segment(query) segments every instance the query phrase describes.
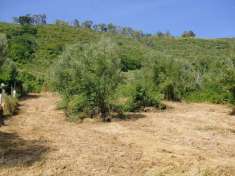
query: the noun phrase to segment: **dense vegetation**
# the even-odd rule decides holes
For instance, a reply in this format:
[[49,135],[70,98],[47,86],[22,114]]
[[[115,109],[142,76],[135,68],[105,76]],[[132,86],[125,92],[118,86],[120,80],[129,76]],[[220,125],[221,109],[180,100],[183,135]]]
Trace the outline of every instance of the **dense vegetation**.
[[18,74],[16,65],[15,64],[11,59],[7,58],[6,54],[7,46],[7,40],[5,35],[4,34],[0,34],[0,82],[8,85],[13,86],[14,84],[17,80],[17,74]]
[[44,16],[27,16],[23,18],[16,18],[15,21],[21,24],[12,24],[0,23],[0,33],[7,35],[8,45],[6,49],[6,38],[1,36],[0,63],[1,61],[0,80],[10,85],[17,84],[24,92],[37,91],[44,89],[52,89],[57,91],[64,97],[61,105],[69,115],[83,117],[88,115],[94,116],[100,113],[105,118],[112,112],[134,111],[149,106],[161,107],[161,99],[177,101],[185,100],[190,101],[207,101],[215,103],[235,103],[235,39],[197,39],[192,31],[185,31],[181,37],[174,37],[167,33],[160,32],[155,35],[147,35],[129,28],[121,28],[113,25],[97,24],[87,21],[81,23],[76,19],[72,25],[58,19],[55,24],[46,24]]
[[[6,37],[5,35],[1,34],[0,35],[0,78],[1,88],[3,88],[1,83],[5,83],[7,85],[6,90],[8,93],[11,93],[11,89],[17,82],[17,70],[16,66],[12,60],[6,57],[7,42]],[[13,115],[16,111],[17,105],[17,101],[16,97],[13,97],[5,95],[1,97],[4,99],[4,105],[3,110],[0,104],[0,126],[1,126],[3,122],[2,117],[3,113],[5,115]]]

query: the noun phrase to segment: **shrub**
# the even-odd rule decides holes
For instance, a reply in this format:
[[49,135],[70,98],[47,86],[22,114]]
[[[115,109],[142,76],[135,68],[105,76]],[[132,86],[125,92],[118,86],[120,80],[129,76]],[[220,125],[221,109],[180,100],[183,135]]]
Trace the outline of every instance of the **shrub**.
[[[184,75],[184,71],[180,65],[174,58],[168,57],[166,57],[160,54],[154,52],[150,52],[145,56],[146,58],[144,66],[144,70],[141,75],[146,75],[143,82],[143,86],[147,82],[149,82],[147,87],[152,87],[151,89],[156,91],[160,93],[164,96],[165,99],[170,100],[177,101],[181,100],[182,96],[182,92],[184,92],[187,88],[187,84],[189,84],[190,83],[185,84],[186,79]],[[192,81],[187,78],[187,82]]]
[[137,70],[141,68],[142,66],[142,64],[141,63],[145,52],[146,52],[144,47],[142,47],[136,43],[130,41],[124,41],[119,43],[118,48],[118,52],[121,62],[121,69],[123,72],[127,72],[131,70]]
[[16,66],[16,64],[12,61],[10,59],[6,59],[2,66],[1,65],[0,76],[0,80],[4,81],[4,82],[8,81],[10,82],[14,82],[16,79],[16,77],[18,73]]
[[229,93],[228,91],[224,91],[222,87],[217,85],[212,85],[210,82],[210,85],[208,85],[199,90],[197,90],[184,97],[187,101],[198,102],[209,102],[218,104],[221,103],[229,102],[231,98]]
[[[127,91],[122,91],[127,94],[124,97],[128,97],[126,102],[123,106],[124,111],[136,111],[144,109],[146,107],[160,107],[162,97],[159,91],[159,87],[155,85],[154,80],[154,76],[153,67],[152,69],[153,64],[150,60],[146,59],[141,70],[137,70],[128,74],[127,78],[126,89]],[[127,95],[128,91],[129,91],[129,95]]]
[[77,114],[80,112],[83,112],[86,106],[87,105],[88,105],[86,97],[82,95],[75,95],[71,97],[68,103],[66,108],[66,112],[70,115]]
[[146,107],[159,107],[161,103],[160,104],[161,97],[159,93],[153,91],[148,89],[145,87],[141,85],[137,85],[135,90],[129,102],[128,103],[128,107],[130,111],[133,111],[142,109]]
[[176,101],[180,101],[182,99],[181,92],[179,91],[176,83],[170,80],[167,80],[161,84],[160,87],[161,92],[164,94],[164,98],[168,100]]
[[51,83],[55,90],[59,92],[69,101],[67,109],[72,113],[84,112],[88,115],[93,114],[93,111],[97,109],[103,119],[109,116],[112,104],[111,99],[113,98],[113,94],[122,80],[121,72],[120,61],[116,52],[115,45],[110,39],[106,39],[102,38],[99,42],[92,44],[77,44],[71,47],[66,49],[66,50],[52,70],[53,70],[50,76]]
[[22,88],[21,93],[22,94],[27,94],[29,92],[40,92],[42,88],[44,81],[44,79],[37,77],[36,77],[33,75],[27,72],[23,71],[18,74],[18,79],[20,83]]
[[222,84],[224,89],[228,92],[229,92],[231,96],[230,97],[230,101],[231,103],[235,103],[235,61],[233,62],[227,63],[225,68],[224,69],[224,73],[222,78],[221,79],[220,84]]

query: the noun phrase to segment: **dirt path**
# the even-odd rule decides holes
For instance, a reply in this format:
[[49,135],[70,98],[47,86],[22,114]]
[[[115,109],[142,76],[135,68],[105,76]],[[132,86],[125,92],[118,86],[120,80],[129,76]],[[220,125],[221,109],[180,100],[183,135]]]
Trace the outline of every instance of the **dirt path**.
[[230,110],[227,106],[203,104],[190,104],[168,103],[173,109],[163,112],[136,114],[131,116],[131,119],[124,121],[118,121],[110,123],[103,123],[99,122],[93,123],[74,124],[66,121],[63,112],[56,110],[57,97],[50,94],[45,94],[41,95],[32,95],[21,103],[21,109],[20,114],[7,121],[7,126],[0,128],[0,175],[10,175],[25,176],[38,175],[42,176],[59,175],[92,176],[161,176],[167,175],[204,176],[214,175],[223,176],[235,176],[235,117],[227,115]]

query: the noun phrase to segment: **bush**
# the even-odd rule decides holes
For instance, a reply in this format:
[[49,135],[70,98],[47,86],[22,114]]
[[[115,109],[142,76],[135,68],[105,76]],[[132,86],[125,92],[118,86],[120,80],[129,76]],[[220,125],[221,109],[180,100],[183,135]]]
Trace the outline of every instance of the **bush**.
[[70,115],[79,114],[77,113],[83,112],[88,104],[87,101],[86,97],[82,95],[75,95],[71,97],[68,103],[66,108],[66,112]]
[[4,82],[8,82],[13,83],[15,80],[16,82],[16,76],[17,78],[18,71],[16,67],[16,64],[12,61],[10,59],[6,59],[2,66],[1,65],[0,74],[0,81]]
[[188,95],[184,97],[185,99],[186,100],[192,102],[209,102],[218,104],[220,103],[224,103],[232,101],[231,98],[230,93],[227,91],[223,90],[223,88],[217,85],[213,85],[213,87],[211,83],[210,82],[210,87],[209,85],[199,90],[192,92]]
[[98,42],[94,44],[78,44],[66,49],[66,50],[52,70],[53,70],[50,76],[52,86],[56,90],[62,94],[65,99],[68,99],[67,109],[69,113],[86,113],[89,117],[97,109],[103,119],[109,116],[112,104],[111,101],[113,97],[113,94],[122,80],[121,72],[120,61],[116,53],[115,44],[109,39],[103,39]]
[[222,84],[224,89],[226,89],[224,90],[230,93],[230,97],[229,101],[232,103],[235,103],[235,61],[233,62],[227,63],[226,67],[224,69],[224,73],[222,78],[221,79],[220,84]]
[[132,95],[131,99],[129,100],[127,108],[128,107],[129,109],[127,110],[134,111],[139,110],[144,108],[147,107],[160,107],[160,105],[161,97],[159,93],[153,91],[148,89],[145,87],[141,85],[137,85],[135,90],[133,94]]
[[6,95],[4,97],[4,104],[3,108],[4,112],[4,115],[9,116],[10,116],[14,115],[17,111],[18,102],[17,98],[14,98],[10,96]]
[[121,69],[123,72],[127,72],[131,70],[136,70],[141,69],[142,65],[141,63],[145,52],[145,48],[141,48],[138,44],[137,46],[138,43],[135,43],[128,41],[124,42],[119,43],[118,49],[118,53],[121,60]]
[[164,97],[166,100],[179,101],[183,98],[182,97],[180,90],[178,90],[177,83],[174,82],[170,80],[167,80],[161,84],[160,85],[160,89],[164,96]]
[[23,71],[18,74],[18,79],[21,85],[21,94],[23,94],[23,95],[28,93],[29,92],[40,92],[42,88],[44,81],[44,79],[36,77],[33,75],[27,72]]

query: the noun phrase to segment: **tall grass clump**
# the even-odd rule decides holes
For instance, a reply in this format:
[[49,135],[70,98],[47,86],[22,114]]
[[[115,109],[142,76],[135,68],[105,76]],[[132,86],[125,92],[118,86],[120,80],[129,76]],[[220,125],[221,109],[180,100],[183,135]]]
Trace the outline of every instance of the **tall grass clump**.
[[18,102],[17,98],[11,97],[13,96],[5,95],[4,94],[4,98],[3,101],[4,99],[3,111],[5,116],[10,116],[14,115],[17,111]]

